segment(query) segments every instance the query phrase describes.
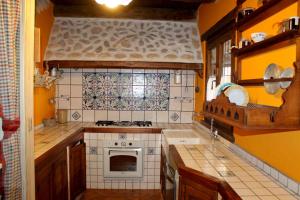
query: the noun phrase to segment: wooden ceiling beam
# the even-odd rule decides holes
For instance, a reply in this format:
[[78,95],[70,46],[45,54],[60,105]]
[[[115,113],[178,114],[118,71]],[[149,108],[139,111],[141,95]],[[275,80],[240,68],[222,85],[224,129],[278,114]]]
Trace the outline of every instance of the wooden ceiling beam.
[[90,5],[83,6],[73,5],[55,5],[54,10],[54,15],[57,17],[88,17],[111,18],[134,19],[142,19],[165,20],[196,20],[196,10],[186,9],[174,9],[158,8],[142,7],[124,8],[120,8],[116,10],[111,10],[104,8],[100,6]]

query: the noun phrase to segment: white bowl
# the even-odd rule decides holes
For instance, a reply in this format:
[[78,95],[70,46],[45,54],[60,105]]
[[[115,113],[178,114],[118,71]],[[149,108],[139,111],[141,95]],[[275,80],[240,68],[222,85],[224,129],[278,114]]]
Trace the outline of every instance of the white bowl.
[[260,42],[266,39],[267,35],[265,32],[256,32],[251,34],[251,38],[256,44],[256,42]]

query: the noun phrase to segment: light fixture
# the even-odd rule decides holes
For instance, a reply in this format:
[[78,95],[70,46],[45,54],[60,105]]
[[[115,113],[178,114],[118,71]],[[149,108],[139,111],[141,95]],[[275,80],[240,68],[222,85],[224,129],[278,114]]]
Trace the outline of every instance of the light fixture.
[[94,0],[99,4],[101,4],[106,6],[110,8],[117,8],[115,7],[122,5],[122,6],[126,6],[133,0]]

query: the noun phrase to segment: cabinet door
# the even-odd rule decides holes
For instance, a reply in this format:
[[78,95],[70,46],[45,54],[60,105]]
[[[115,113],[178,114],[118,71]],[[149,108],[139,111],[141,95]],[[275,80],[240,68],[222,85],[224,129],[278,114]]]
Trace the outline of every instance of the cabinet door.
[[68,199],[68,184],[67,165],[67,151],[65,150],[59,154],[57,158],[53,164],[52,169],[52,178],[53,186],[52,190],[53,194],[53,198],[52,199],[58,200],[63,200]]
[[70,163],[69,161],[70,167],[70,189],[71,199],[74,199],[86,189],[86,144],[81,141],[82,142],[78,145],[71,147],[70,148]]
[[196,183],[193,181],[189,180],[189,178],[187,177],[180,177],[179,186],[179,200],[217,200],[218,198],[218,192],[216,191],[211,190],[207,188],[203,185]]
[[35,181],[36,187],[36,200],[51,200],[52,198],[52,176],[52,166],[53,165],[49,164],[40,169],[36,170],[35,178],[36,182]]
[[161,161],[160,178],[161,186],[161,190],[163,197],[163,199],[166,199],[166,169],[167,171],[166,166],[166,156],[164,152],[163,148],[161,148]]

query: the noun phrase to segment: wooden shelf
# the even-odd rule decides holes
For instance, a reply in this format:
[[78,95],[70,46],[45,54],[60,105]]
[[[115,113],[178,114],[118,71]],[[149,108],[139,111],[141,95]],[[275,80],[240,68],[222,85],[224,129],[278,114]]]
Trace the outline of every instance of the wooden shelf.
[[294,79],[292,78],[282,78],[278,79],[271,79],[267,80],[261,79],[255,79],[239,80],[238,79],[237,84],[244,86],[263,86],[264,84],[264,82],[278,82],[291,81]]
[[241,32],[264,20],[278,12],[283,9],[296,2],[298,1],[296,0],[271,0],[271,1],[265,4],[257,9],[250,15],[246,17],[237,23],[237,29]]
[[250,56],[260,52],[264,50],[267,50],[272,47],[272,49],[277,48],[278,48],[289,45],[294,44],[296,40],[295,39],[300,36],[298,30],[291,30],[293,31],[288,31],[269,38],[263,41],[252,44],[250,46],[239,49],[233,49],[232,52],[235,56],[244,57]]
[[[252,104],[250,104],[246,107],[238,106],[234,103],[230,103],[229,99],[223,93],[213,100],[205,103],[204,108],[204,113],[205,117],[213,118],[224,123],[231,125],[238,128],[250,130],[300,130],[300,107],[299,103],[300,97],[300,62],[294,62],[295,72],[295,76],[292,80],[290,87],[286,89],[282,96],[282,100],[283,104],[279,107],[274,107]],[[253,79],[251,80],[244,80],[252,83],[265,82],[261,79]],[[287,81],[291,79],[276,79],[272,80],[265,80],[271,82],[282,80]]]
[[193,70],[197,72],[200,77],[203,77],[203,63],[179,63],[173,62],[175,63],[167,62],[152,62],[130,61],[86,61],[66,60],[53,60],[49,61],[44,61],[43,65],[45,69],[48,64],[50,71],[53,67],[66,68],[108,68],[137,69],[156,69],[177,70]]

